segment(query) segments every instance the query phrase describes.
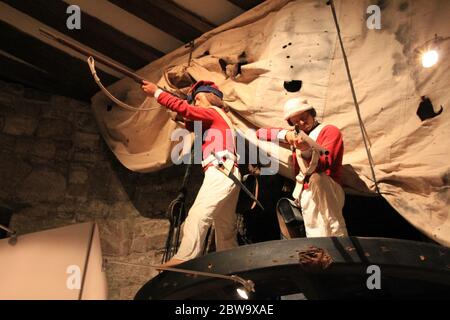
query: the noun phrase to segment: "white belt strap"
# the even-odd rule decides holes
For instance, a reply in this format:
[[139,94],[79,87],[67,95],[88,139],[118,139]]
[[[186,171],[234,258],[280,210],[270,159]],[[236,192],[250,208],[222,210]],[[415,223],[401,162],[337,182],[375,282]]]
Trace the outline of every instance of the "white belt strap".
[[219,159],[223,160],[224,163],[226,160],[230,160],[234,163],[235,163],[239,160],[239,156],[234,155],[234,154],[227,150],[222,150],[224,151],[219,151],[215,153],[215,155],[212,154],[202,161],[202,167],[206,167],[207,165],[212,164],[215,166],[219,165]]
[[[310,175],[316,170],[318,163],[319,158],[320,158],[319,154],[316,150],[312,150],[311,160],[307,163],[301,156],[301,151],[296,149],[296,155],[298,164],[300,169],[299,173],[296,177],[296,185],[293,192],[293,197],[297,202],[300,197],[303,190],[303,186],[305,178]],[[320,124],[308,135],[315,141],[316,141],[324,125]]]

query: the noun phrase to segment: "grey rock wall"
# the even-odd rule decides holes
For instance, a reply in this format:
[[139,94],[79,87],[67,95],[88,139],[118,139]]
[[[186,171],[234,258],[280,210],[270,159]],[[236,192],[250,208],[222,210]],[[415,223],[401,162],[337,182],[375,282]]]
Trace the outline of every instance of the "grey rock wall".
[[[169,223],[165,218],[164,212],[169,204],[176,196],[184,174],[184,166],[177,166],[149,174],[134,173],[123,167],[110,152],[99,133],[89,105],[72,99],[51,95],[18,85],[0,81],[0,207],[14,211],[10,226],[20,234],[28,233],[93,220],[99,224],[103,255],[105,259],[110,299],[132,299],[139,288],[158,273],[145,265],[160,263]],[[191,204],[200,186],[202,178],[201,168],[194,168],[187,203]]]

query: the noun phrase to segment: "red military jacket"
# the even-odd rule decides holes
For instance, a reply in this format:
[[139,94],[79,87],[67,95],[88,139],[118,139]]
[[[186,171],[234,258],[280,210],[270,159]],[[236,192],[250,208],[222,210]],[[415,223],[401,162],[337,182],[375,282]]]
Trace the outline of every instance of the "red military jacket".
[[[336,181],[337,183],[342,184],[342,177],[343,171],[342,162],[344,150],[344,146],[342,134],[338,128],[332,125],[325,125],[321,130],[317,138],[316,142],[330,152],[327,156],[324,155],[320,156],[317,168],[315,172],[324,172]],[[279,133],[284,129],[259,129],[256,133],[258,139],[272,141],[279,139]],[[293,155],[295,171],[295,175],[298,175],[299,168],[294,151]]]
[[[234,146],[233,135],[231,129],[219,113],[213,108],[199,107],[188,104],[186,101],[176,97],[169,93],[165,92],[161,92],[157,98],[158,103],[179,114],[185,118],[194,121],[201,121],[202,125],[202,133],[205,132],[203,139],[202,147],[203,159],[206,159],[212,152],[216,153],[227,149],[233,155],[235,150]],[[187,122],[185,126],[189,129],[193,128],[192,123]]]

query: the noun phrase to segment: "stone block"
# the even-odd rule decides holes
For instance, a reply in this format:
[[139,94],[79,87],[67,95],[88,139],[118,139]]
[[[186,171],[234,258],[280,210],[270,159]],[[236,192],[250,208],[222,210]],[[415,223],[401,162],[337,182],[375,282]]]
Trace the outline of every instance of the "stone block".
[[[11,152],[14,150],[17,138],[14,136],[2,134],[0,133],[0,142],[1,150],[4,151]],[[0,131],[1,131],[1,125],[0,127]]]
[[5,118],[5,122],[3,130],[4,133],[17,136],[29,136],[33,135],[35,131],[38,124],[37,119],[28,116],[14,115],[10,115]]
[[56,217],[60,219],[73,220],[75,221],[75,216],[76,214],[79,210],[80,205],[82,205],[82,202],[66,199],[65,200],[65,201],[56,207]]
[[98,153],[88,152],[74,152],[72,158],[73,162],[88,163],[97,163],[100,158],[99,154]]
[[86,201],[88,197],[88,193],[87,186],[86,184],[69,184],[67,188],[66,197],[70,199],[75,199],[81,201]]
[[45,229],[46,224],[48,221],[50,206],[41,204],[37,204],[37,205],[24,208],[16,212],[12,215],[10,223],[10,227],[16,231],[19,235],[28,233],[35,232]]
[[51,98],[51,94],[33,89],[31,88],[25,88],[24,90],[23,97],[26,99],[38,101],[43,102],[49,102]]
[[119,296],[120,300],[133,300],[136,294],[140,289],[145,282],[141,285],[133,285],[124,287],[120,289],[120,294]]
[[69,183],[72,184],[83,184],[87,183],[88,177],[88,169],[82,166],[73,165],[70,167],[69,176]]
[[59,202],[64,200],[66,189],[66,180],[64,176],[56,171],[49,168],[36,168],[17,186],[17,196],[27,202],[38,202],[42,201],[51,202]]
[[[154,268],[150,268],[148,264],[138,264],[128,261],[128,256],[123,259],[119,257],[106,257],[106,271],[108,284],[113,288],[121,287],[136,286],[140,287],[143,285],[149,280],[157,275],[158,273]],[[159,261],[154,264],[161,263]]]
[[65,120],[55,119],[43,119],[39,124],[37,131],[37,137],[42,138],[46,138],[53,139],[58,141],[63,140],[72,140],[72,127],[71,123]]
[[82,223],[90,221],[91,221],[95,220],[91,217],[85,212],[76,212],[75,215],[75,221],[78,223]]
[[68,121],[72,123],[74,121],[75,117],[75,112],[61,108],[51,106],[42,110],[42,118],[45,119],[55,119],[64,120]]
[[129,253],[133,235],[133,219],[109,219],[107,220],[98,220],[103,255],[117,256],[121,256],[128,255]]
[[33,147],[33,141],[35,141],[31,138],[20,138],[22,139],[18,139],[15,145],[14,153],[21,154],[31,155],[31,151]]
[[99,151],[100,149],[100,138],[98,134],[93,134],[80,132],[76,132],[74,136],[74,145],[77,150],[90,151]]
[[5,115],[13,114],[14,112],[13,104],[13,100],[14,99],[5,97],[1,92],[0,95],[0,115],[7,116]]
[[27,116],[34,118],[40,118],[42,111],[43,108],[47,108],[49,107],[44,104],[39,102],[28,101],[21,99],[15,102],[13,107],[16,114]]
[[75,119],[75,124],[76,130],[84,132],[93,133],[99,133],[98,127],[95,119],[92,113],[77,113]]
[[73,224],[76,222],[73,218],[63,218],[65,219],[60,218],[55,215],[55,218],[49,219],[46,221],[44,221],[44,228],[42,229],[51,229],[60,228],[68,225]]
[[55,154],[55,160],[60,161],[67,162],[71,157],[71,152],[64,149],[61,149],[57,148]]
[[33,151],[32,151],[35,156],[40,157],[46,159],[52,159],[55,157],[56,151],[56,147],[53,141],[47,140],[39,140],[34,143],[33,147]]
[[0,155],[0,189],[4,191],[9,194],[15,193],[17,189],[17,185],[21,183],[32,171],[32,167],[26,162],[20,159],[13,157],[8,153],[2,152]]
[[117,175],[113,172],[111,176],[110,187],[109,194],[108,198],[112,201],[126,201],[130,200],[129,196],[121,182],[117,177]]
[[54,108],[65,109],[63,110],[68,110],[72,111],[71,108],[71,99],[70,98],[58,95],[52,95],[50,100],[51,104]]
[[135,207],[132,202],[128,201],[121,201],[113,203],[110,207],[109,218],[114,219],[125,219],[141,217],[139,212]]
[[22,138],[18,139],[15,145],[15,151],[16,153],[24,155],[28,157],[30,156],[34,156],[48,160],[48,159],[52,159],[55,157],[56,147],[52,141],[48,140],[37,140],[30,138]]
[[72,155],[73,146],[73,142],[71,141],[58,141],[57,140],[56,145],[55,159],[59,161],[63,161],[65,162],[69,161]]
[[111,176],[113,173],[110,168],[102,163],[100,163],[90,169],[89,173],[88,184],[89,184],[88,191],[91,198],[96,199],[108,199]]
[[74,99],[70,99],[69,105],[71,109],[78,113],[91,113],[92,111],[90,103],[88,103],[78,100]]
[[108,300],[120,300],[120,287],[111,287],[110,280],[107,280],[108,284]]
[[131,252],[144,253],[151,250],[162,250],[165,246],[165,242],[167,237],[169,226],[168,220],[164,219],[158,219],[136,218],[135,223],[133,238],[131,249]]
[[97,219],[104,219],[108,218],[110,209],[108,204],[106,202],[98,200],[91,200],[80,206],[79,210],[80,212],[84,212],[90,217]]

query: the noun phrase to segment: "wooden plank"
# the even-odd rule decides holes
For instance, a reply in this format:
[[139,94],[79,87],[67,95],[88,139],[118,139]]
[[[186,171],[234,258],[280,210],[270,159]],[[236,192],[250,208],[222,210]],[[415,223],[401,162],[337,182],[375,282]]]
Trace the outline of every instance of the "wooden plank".
[[217,26],[208,21],[200,16],[199,16],[192,12],[185,9],[177,4],[171,0],[150,0],[153,5],[166,12],[171,14],[178,19],[190,25],[199,31],[203,34],[213,29]]
[[126,66],[135,70],[142,67],[164,55],[162,52],[135,39],[128,36],[96,18],[82,11],[81,20],[81,30],[69,30],[66,25],[66,21],[69,15],[65,12],[69,4],[59,0],[3,0],[4,2],[18,10],[36,19],[62,33],[88,46]]
[[186,43],[198,37],[204,33],[202,31],[178,18],[170,12],[166,11],[170,7],[164,7],[162,4],[158,5],[153,4],[153,1],[143,0],[108,0],[112,3],[158,28],[180,40]]
[[80,100],[79,92],[75,92],[70,88],[62,86],[65,82],[60,82],[49,74],[36,69],[20,62],[1,55],[0,58],[0,78],[7,81],[17,82],[29,87],[31,87],[46,92],[54,94],[58,94],[66,96],[75,97]]
[[[79,59],[73,57],[60,50],[48,45],[29,35],[0,20],[0,37],[2,40],[2,50],[12,55],[45,71],[51,75],[51,79],[58,79],[54,81],[60,82],[73,89],[74,95],[71,96],[76,98],[88,101],[99,89],[93,79],[86,63]],[[106,86],[117,81],[118,79],[100,70],[97,70],[99,76]]]
[[230,2],[244,10],[249,10],[265,1],[263,0],[227,0]]

